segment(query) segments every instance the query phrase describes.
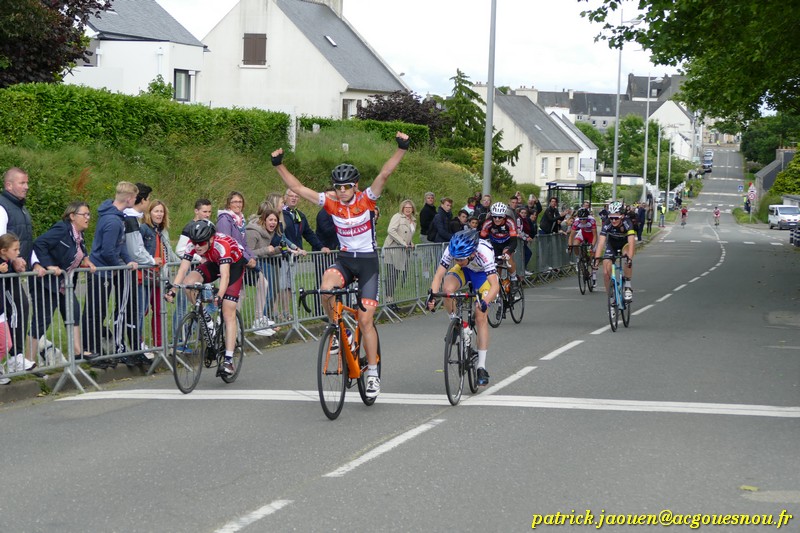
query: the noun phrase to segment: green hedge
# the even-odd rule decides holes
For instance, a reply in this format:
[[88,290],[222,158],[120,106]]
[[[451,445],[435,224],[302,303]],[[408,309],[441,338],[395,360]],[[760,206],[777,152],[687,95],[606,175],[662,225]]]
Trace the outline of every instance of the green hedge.
[[410,136],[411,146],[418,147],[427,145],[430,134],[428,126],[397,121],[388,122],[373,120],[360,120],[356,119],[348,120],[337,120],[319,117],[305,116],[298,118],[300,128],[307,130],[312,130],[313,124],[317,124],[322,128],[326,128],[341,124],[371,132],[376,132],[385,140],[390,141],[394,139],[397,131],[402,131]]
[[0,90],[0,141],[15,145],[28,136],[35,138],[43,147],[57,147],[67,143],[85,143],[94,142],[115,143],[137,140],[147,136],[166,137],[177,142],[206,145],[227,138],[238,150],[247,151],[287,144],[290,119],[287,114],[255,110],[211,108],[200,105],[187,105],[146,95],[132,96],[79,86],[51,84],[21,84]]

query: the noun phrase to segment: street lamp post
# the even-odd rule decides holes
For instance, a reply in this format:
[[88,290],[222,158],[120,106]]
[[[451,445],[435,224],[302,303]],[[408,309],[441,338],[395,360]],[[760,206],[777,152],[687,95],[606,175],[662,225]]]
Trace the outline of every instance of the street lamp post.
[[[669,141],[669,152],[668,150],[669,157],[668,161],[667,184],[667,200],[669,193],[670,188],[671,172],[671,158],[673,142],[673,137],[671,134]],[[668,203],[666,207],[669,207]]]
[[[646,108],[644,127],[645,127],[645,140],[644,142],[645,146],[643,160],[644,158],[643,169],[643,188],[641,198],[642,203],[646,202],[647,186],[648,160],[649,144],[649,104],[651,92],[651,77],[648,72]],[[657,83],[664,78],[656,78]],[[656,182],[656,194],[658,194],[658,187]]]
[[616,98],[615,124],[613,158],[612,181],[612,201],[617,201],[617,182],[619,150],[619,121],[620,103],[622,50],[622,46],[620,46],[618,57],[617,87]]
[[[661,130],[661,126],[662,125],[658,124],[657,149],[656,175],[656,192],[657,198],[660,198],[659,178],[660,172],[660,150]],[[665,203],[667,202],[668,196],[668,190],[665,196]]]

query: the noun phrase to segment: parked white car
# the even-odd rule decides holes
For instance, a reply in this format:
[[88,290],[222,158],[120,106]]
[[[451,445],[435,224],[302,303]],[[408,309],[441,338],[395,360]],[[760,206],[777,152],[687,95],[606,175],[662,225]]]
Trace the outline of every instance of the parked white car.
[[796,228],[800,222],[800,207],[791,205],[769,205],[768,220],[769,230],[776,226],[779,230],[790,228]]

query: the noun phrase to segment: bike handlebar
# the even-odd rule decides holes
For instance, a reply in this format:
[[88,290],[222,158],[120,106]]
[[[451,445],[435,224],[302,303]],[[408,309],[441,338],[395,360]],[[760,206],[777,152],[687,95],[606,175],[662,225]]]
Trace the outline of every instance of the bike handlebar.
[[340,288],[336,287],[328,290],[318,289],[306,290],[302,288],[299,289],[298,294],[300,303],[307,313],[311,313],[311,310],[306,302],[306,297],[310,295],[329,295],[340,296],[349,294],[353,294],[357,295],[357,307],[362,311],[366,312],[366,309],[361,302],[360,293],[361,293],[360,289],[350,288]]

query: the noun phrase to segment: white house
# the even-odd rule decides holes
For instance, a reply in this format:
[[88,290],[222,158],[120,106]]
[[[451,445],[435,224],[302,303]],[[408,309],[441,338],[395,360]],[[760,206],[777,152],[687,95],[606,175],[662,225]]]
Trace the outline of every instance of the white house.
[[596,178],[596,172],[598,148],[576,125],[571,122],[567,116],[552,112],[549,114],[553,121],[582,149],[579,156],[578,175],[578,179],[588,181],[594,182]]
[[209,47],[198,87],[198,101],[214,107],[233,107],[258,108],[287,112],[293,115],[306,115],[348,119],[356,113],[358,104],[373,94],[388,94],[395,91],[408,89],[401,80],[342,17],[342,0],[241,0],[209,33],[202,41]]
[[[546,188],[546,183],[551,181],[580,180],[578,165],[582,149],[556,124],[552,118],[527,95],[507,94],[496,91],[494,99],[494,108],[493,119],[495,129],[503,131],[503,147],[509,149],[522,144],[516,166],[505,165],[517,183],[531,183]],[[487,85],[476,84],[472,88],[486,101]]]
[[90,18],[87,23],[87,34],[91,40],[89,49],[93,54],[89,63],[74,68],[64,78],[64,83],[82,85],[133,95],[147,90],[149,84],[160,74],[165,82],[173,84],[176,101],[195,102],[197,73],[203,68],[204,46],[154,0],[114,0],[111,8],[103,13],[100,18]]

